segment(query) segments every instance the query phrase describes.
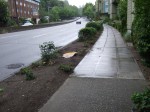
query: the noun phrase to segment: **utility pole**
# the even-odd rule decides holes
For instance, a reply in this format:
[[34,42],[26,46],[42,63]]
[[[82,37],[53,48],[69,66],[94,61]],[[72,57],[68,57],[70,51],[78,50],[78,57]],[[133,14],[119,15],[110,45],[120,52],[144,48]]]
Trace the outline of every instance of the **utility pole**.
[[48,17],[48,24],[50,21],[50,7],[51,9],[50,5],[50,1],[49,0],[47,4],[48,10],[48,15],[49,19]]
[[15,11],[16,15],[16,20],[18,27],[19,25],[18,14],[17,7],[16,0],[14,0]]

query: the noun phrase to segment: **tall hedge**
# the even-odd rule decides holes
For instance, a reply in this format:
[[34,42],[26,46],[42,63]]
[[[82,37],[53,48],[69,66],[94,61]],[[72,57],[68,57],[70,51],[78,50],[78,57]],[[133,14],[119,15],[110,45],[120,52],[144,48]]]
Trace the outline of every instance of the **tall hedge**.
[[150,61],[150,0],[134,0],[135,6],[135,16],[134,21],[132,26],[132,30],[134,41],[134,42],[136,45],[141,55],[145,58]]
[[7,2],[3,0],[0,0],[0,27],[6,26],[9,19],[9,14],[8,9]]

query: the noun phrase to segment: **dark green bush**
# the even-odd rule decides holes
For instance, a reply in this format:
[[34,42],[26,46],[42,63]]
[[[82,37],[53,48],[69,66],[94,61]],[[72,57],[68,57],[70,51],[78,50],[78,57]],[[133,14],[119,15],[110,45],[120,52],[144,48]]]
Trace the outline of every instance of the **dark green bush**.
[[90,22],[86,24],[86,27],[92,27],[96,29],[97,31],[101,29],[101,24],[100,24],[97,22]]
[[0,88],[0,94],[4,92],[4,89],[2,88]]
[[80,41],[84,41],[92,39],[96,34],[96,29],[92,27],[88,27],[81,29],[78,34],[79,40]]
[[34,80],[35,79],[35,75],[34,77],[32,70],[30,68],[26,67],[24,69],[23,67],[20,71],[20,72],[22,75],[26,75],[26,80]]
[[59,69],[67,73],[69,73],[73,72],[73,67],[71,65],[65,64],[61,64],[59,67]]
[[33,68],[36,68],[42,65],[41,64],[38,60],[38,62],[35,62],[31,64],[32,69]]
[[140,112],[150,112],[150,89],[146,89],[145,91],[141,93],[137,93],[133,94],[131,98],[133,102],[135,105],[135,109],[139,110],[137,111]]
[[24,75],[32,70],[29,69],[31,68],[26,67],[24,69],[23,67],[20,71],[21,74]]
[[26,80],[30,81],[28,80],[34,80],[35,78],[35,76],[34,76],[32,71],[31,71],[27,73],[26,74]]
[[46,23],[48,23],[48,20],[44,18],[41,18],[39,22],[39,24]]
[[128,32],[128,31],[124,34],[123,39],[124,37],[125,41],[129,42],[132,42],[132,39],[131,32]]
[[52,61],[57,58],[58,54],[56,50],[56,48],[53,42],[44,42],[43,45],[40,45],[41,53],[42,57],[42,61],[46,63],[50,63],[48,62]]
[[132,27],[132,34],[134,42],[134,43],[136,46],[138,50],[143,57],[144,58],[149,62],[150,62],[150,12],[149,8],[150,4],[150,0],[145,0],[147,1],[141,0],[135,0],[135,10],[134,14],[135,12],[135,17]]

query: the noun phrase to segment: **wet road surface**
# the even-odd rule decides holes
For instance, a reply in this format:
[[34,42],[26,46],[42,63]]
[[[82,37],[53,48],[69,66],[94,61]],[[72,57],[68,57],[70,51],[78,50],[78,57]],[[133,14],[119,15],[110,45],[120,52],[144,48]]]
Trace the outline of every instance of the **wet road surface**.
[[[78,37],[78,31],[82,28],[84,27],[87,22],[87,21],[81,18],[82,24],[78,25],[74,22],[68,24],[57,26],[44,28],[31,30],[18,32],[4,34],[0,34],[0,50],[1,48],[0,55],[0,80],[2,80],[8,77],[12,74],[20,69],[20,67],[25,66],[26,66],[39,59],[40,59],[40,52],[39,45],[43,43],[44,42],[53,41],[54,43],[57,47],[64,46],[77,39]],[[8,69],[12,64],[12,68],[14,69]]]

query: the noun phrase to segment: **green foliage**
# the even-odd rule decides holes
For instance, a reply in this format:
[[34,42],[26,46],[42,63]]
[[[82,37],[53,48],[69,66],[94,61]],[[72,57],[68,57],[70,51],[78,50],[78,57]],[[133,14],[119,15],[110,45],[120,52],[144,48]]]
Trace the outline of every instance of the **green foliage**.
[[72,73],[73,71],[73,67],[71,65],[65,64],[61,64],[59,67],[59,69],[67,73]]
[[27,67],[23,68],[20,70],[20,72],[23,76],[24,75],[29,72],[32,71]]
[[46,23],[48,23],[48,20],[47,19],[43,17],[43,18],[40,19],[39,24]]
[[131,98],[134,104],[135,104],[135,108],[140,112],[150,112],[150,89],[146,89],[145,91],[141,93],[137,93],[133,94]]
[[86,24],[86,27],[92,27],[96,29],[97,31],[101,29],[102,25],[100,23],[96,22],[90,22]]
[[47,64],[51,61],[52,61],[57,58],[58,55],[57,54],[56,48],[53,42],[44,42],[42,46],[41,44],[40,47],[42,57],[42,61],[46,63]]
[[7,3],[5,0],[0,0],[0,25],[1,27],[4,26],[2,27],[7,26],[8,21],[9,19],[9,15]]
[[124,34],[123,38],[124,36],[125,41],[130,42],[132,42],[132,39],[131,32],[128,32],[128,31]]
[[43,18],[45,16],[50,16],[50,21],[57,21],[61,19],[61,20],[65,19],[69,19],[73,17],[75,17],[79,15],[79,11],[77,7],[75,6],[73,6],[69,5],[68,1],[64,0],[66,1],[52,0],[42,0],[40,4],[40,11],[39,9],[40,17]]
[[150,67],[150,60],[145,59],[141,59],[142,64],[145,66]]
[[32,69],[33,68],[36,68],[42,65],[41,64],[38,60],[38,62],[35,62],[31,64]]
[[92,27],[87,27],[82,29],[81,29],[78,34],[79,40],[80,41],[84,41],[92,39],[95,35],[96,33],[96,29]]
[[32,71],[31,71],[27,73],[26,74],[26,80],[31,81],[29,80],[34,80],[35,78],[35,76],[34,76]]
[[94,5],[91,3],[86,3],[86,4],[83,9],[83,15],[90,19],[93,19],[95,15],[94,12],[95,12]]
[[26,75],[26,80],[34,80],[35,79],[35,75],[34,77],[32,70],[30,68],[26,67],[24,69],[23,67],[20,71],[20,72],[22,75]]
[[136,0],[134,1],[135,5],[135,10],[134,15],[135,13],[135,18],[133,22],[132,29],[132,33],[134,42],[138,49],[138,50],[143,57],[144,58],[150,62],[150,35],[150,10],[149,12],[150,1],[148,0],[145,1],[141,0]]
[[4,92],[4,89],[2,88],[0,88],[0,94]]
[[118,15],[119,19],[121,22],[121,26],[119,26],[120,28],[120,30],[118,30],[122,32],[120,33],[124,33],[126,31],[127,21],[127,0],[120,0],[118,6]]
[[9,17],[7,24],[7,26],[17,26],[17,25],[16,21],[10,18]]

